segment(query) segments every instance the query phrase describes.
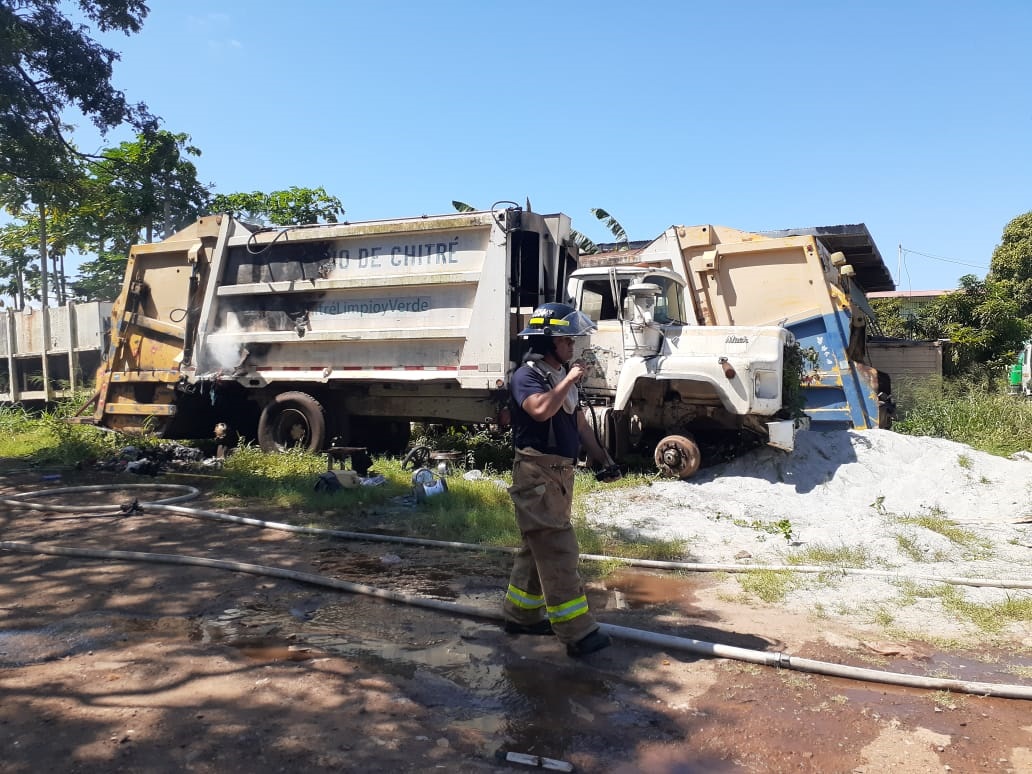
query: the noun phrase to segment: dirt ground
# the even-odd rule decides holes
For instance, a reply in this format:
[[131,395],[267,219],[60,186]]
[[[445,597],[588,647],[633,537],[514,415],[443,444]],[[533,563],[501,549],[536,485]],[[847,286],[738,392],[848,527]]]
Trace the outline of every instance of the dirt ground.
[[[461,616],[282,579],[200,567],[63,557],[0,550],[0,772],[111,772],[420,771],[501,772],[533,769],[498,758],[511,751],[564,761],[580,772],[1032,772],[1032,712],[1028,701],[953,694],[834,678],[616,641],[613,647],[583,660],[571,660],[552,637],[510,636],[491,619]],[[79,515],[0,506],[0,539],[46,545],[187,555],[285,568],[496,611],[508,573],[508,556],[383,543],[338,541],[162,514]],[[906,673],[1027,686],[1032,655],[1019,646],[942,652],[922,642],[888,641],[869,632],[740,600],[733,579],[624,571],[590,586],[590,600],[601,621],[756,650]],[[340,528],[357,531],[399,531],[397,518],[386,512],[361,515]],[[0,475],[4,495],[58,485],[35,474]],[[76,504],[127,501],[118,495],[79,496]],[[245,515],[284,521],[282,512],[250,508]],[[59,485],[115,481],[99,473]],[[203,496],[185,505],[212,509]]]

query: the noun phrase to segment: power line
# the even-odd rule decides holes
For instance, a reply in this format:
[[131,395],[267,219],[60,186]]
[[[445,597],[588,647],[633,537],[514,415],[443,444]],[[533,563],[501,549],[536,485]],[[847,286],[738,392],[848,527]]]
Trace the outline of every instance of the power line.
[[905,254],[912,254],[939,261],[987,270],[990,268],[985,265],[975,264],[932,255],[901,247],[902,252]]

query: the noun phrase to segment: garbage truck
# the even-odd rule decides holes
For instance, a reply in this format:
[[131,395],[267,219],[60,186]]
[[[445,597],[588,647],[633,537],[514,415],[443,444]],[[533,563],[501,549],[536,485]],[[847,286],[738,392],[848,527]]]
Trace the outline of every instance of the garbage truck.
[[[547,301],[568,301],[572,289],[579,304],[596,304],[594,284],[577,273],[579,255],[566,214],[544,215],[513,205],[480,211],[353,223],[261,227],[226,214],[206,216],[161,242],[137,245],[131,250],[121,293],[113,306],[110,354],[97,373],[96,393],[79,420],[127,432],[149,431],[170,438],[208,438],[216,426],[232,428],[267,450],[351,446],[396,453],[407,447],[412,421],[506,426],[509,380],[526,350],[518,335],[535,307]],[[785,384],[798,384],[799,372],[785,372],[786,356],[795,345],[795,335],[781,324],[699,325],[688,303],[665,295],[659,273],[616,287],[628,304],[617,324],[602,318],[590,307],[601,327],[583,354],[593,366],[580,394],[599,437],[619,457],[646,444],[663,473],[684,478],[694,473],[702,460],[698,437],[720,436],[722,448],[742,449],[766,442],[790,451],[796,425],[785,403]]]
[[[817,233],[767,235],[707,224],[694,226],[674,226],[624,259],[618,250],[571,274],[568,291],[577,304],[596,320],[599,327],[583,356],[599,362],[595,380],[586,383],[589,389],[604,390],[604,382],[619,382],[611,407],[629,422],[632,445],[641,424],[638,417],[651,411],[648,400],[637,399],[626,383],[637,377],[620,362],[629,347],[619,345],[633,328],[634,297],[644,285],[653,288],[651,317],[673,343],[689,338],[704,339],[699,333],[714,327],[725,332],[725,347],[732,350],[739,341],[751,340],[750,326],[776,326],[790,332],[804,356],[797,400],[809,427],[815,430],[888,428],[894,412],[890,377],[869,365],[866,347],[868,323],[876,318],[843,251],[830,252]],[[652,360],[645,367],[674,367],[669,361]],[[687,401],[688,411],[699,411],[698,402]]]

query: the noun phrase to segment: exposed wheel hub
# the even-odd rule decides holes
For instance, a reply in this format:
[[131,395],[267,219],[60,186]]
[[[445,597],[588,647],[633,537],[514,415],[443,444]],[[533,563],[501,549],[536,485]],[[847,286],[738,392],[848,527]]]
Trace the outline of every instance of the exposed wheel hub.
[[701,460],[701,455],[697,444],[689,437],[677,435],[664,437],[655,448],[654,460],[662,475],[684,479],[691,477],[698,470]]

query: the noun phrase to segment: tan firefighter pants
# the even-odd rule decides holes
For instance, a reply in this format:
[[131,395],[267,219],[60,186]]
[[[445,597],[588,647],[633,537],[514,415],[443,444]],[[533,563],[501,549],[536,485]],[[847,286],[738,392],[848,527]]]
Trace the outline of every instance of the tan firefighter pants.
[[504,617],[517,623],[534,624],[547,616],[558,639],[565,643],[576,642],[599,627],[591,614],[577,568],[579,548],[570,520],[574,478],[573,459],[542,454],[532,449],[519,449],[513,469],[513,486],[508,490],[514,503],[516,520],[523,537],[522,546],[515,559],[503,608]]

